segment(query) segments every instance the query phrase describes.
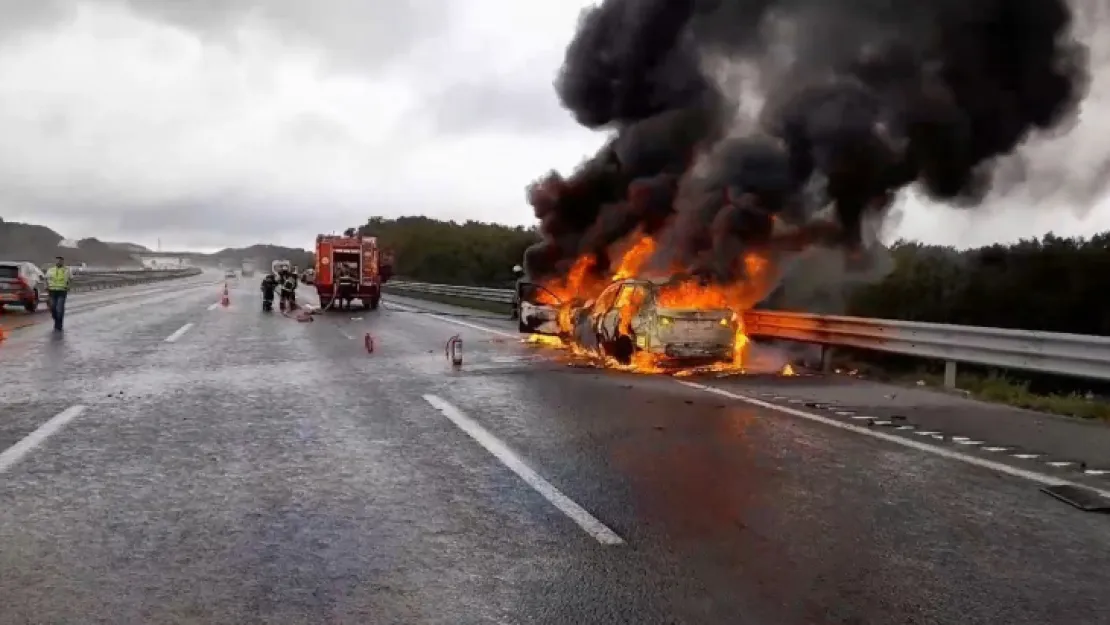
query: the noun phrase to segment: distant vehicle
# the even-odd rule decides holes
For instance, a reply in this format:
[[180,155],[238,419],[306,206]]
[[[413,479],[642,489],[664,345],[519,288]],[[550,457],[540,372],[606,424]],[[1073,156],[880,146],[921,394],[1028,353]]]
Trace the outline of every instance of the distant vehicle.
[[328,308],[338,292],[336,267],[344,265],[353,269],[357,281],[351,300],[359,299],[364,308],[373,310],[379,307],[381,296],[381,285],[392,277],[393,255],[378,248],[377,237],[357,236],[317,235],[315,252],[316,264],[313,278],[322,308]]
[[238,276],[237,275],[234,269],[229,269],[225,271],[225,278],[235,278]]
[[[636,352],[647,352],[657,356],[659,364],[682,366],[732,361],[738,327],[735,313],[728,309],[702,309],[669,307],[660,302],[660,293],[667,283],[640,279],[623,279],[612,283],[594,299],[571,305],[569,332],[559,331],[567,339],[598,353],[602,353],[624,364],[630,363]],[[521,308],[522,320],[529,315],[528,303],[522,299]],[[543,307],[540,312],[549,313],[554,307]]]
[[39,303],[46,292],[45,273],[33,263],[20,261],[0,261],[0,308],[10,304],[21,304],[29,313],[37,310]]
[[315,269],[309,268],[304,270],[300,277],[300,281],[304,284],[310,285],[314,284],[315,276]]

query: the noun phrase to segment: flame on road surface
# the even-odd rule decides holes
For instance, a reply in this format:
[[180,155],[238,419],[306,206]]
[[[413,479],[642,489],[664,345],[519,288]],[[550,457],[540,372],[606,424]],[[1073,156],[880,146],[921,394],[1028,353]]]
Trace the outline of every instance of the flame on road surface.
[[[668,373],[677,377],[709,372],[730,373],[745,373],[751,343],[743,325],[743,313],[753,307],[769,290],[775,278],[774,268],[768,258],[755,253],[747,253],[737,261],[743,265],[744,279],[730,284],[707,283],[693,278],[681,279],[678,268],[646,267],[657,251],[657,242],[651,237],[639,233],[623,246],[614,273],[607,279],[595,273],[596,258],[589,255],[579,256],[565,276],[543,283],[536,302],[557,308],[557,325],[564,338],[535,334],[523,339],[526,343],[565,350],[575,357],[584,358],[604,367],[643,373]],[[657,293],[657,305],[662,308],[681,310],[730,310],[733,314],[730,323],[735,329],[732,361],[685,368],[668,367],[657,354],[637,350],[629,364],[623,364],[603,354],[596,353],[573,341],[573,314],[577,307],[593,300],[612,282],[630,278],[653,279],[662,278],[670,280]],[[621,330],[631,335],[631,323],[643,302],[633,300],[617,303]],[[788,363],[781,371],[781,375],[796,375]]]

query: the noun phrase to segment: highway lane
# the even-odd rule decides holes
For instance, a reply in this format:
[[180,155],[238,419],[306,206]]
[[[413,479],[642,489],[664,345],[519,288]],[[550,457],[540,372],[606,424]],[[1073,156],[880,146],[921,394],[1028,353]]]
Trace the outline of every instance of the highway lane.
[[[1043,495],[1027,480],[737,401],[666,379],[567,367],[555,354],[516,343],[505,322],[442,306],[437,316],[401,310],[404,300],[380,312],[334,313],[309,324],[258,312],[254,283],[235,286],[231,308],[214,307],[219,289],[183,290],[178,297],[95,318],[56,344],[47,333],[25,338],[35,376],[25,389],[47,389],[59,367],[69,367],[60,402],[36,413],[39,425],[71,405],[86,409],[0,474],[0,622],[6,623],[621,623],[1106,623],[1107,518],[1080,513]],[[465,366],[453,371],[443,356],[444,343],[455,332],[464,337]],[[19,418],[17,406],[4,404],[0,419]],[[0,368],[0,382],[8,384],[19,367]],[[362,346],[366,331],[376,338],[373,355]]]
[[169,333],[184,324],[196,311],[218,300],[220,284],[211,274],[156,285],[127,287],[89,294],[75,294],[68,306],[65,333],[54,333],[48,313],[34,316],[38,320],[45,316],[45,321],[11,331],[8,339],[0,343],[0,382],[4,391],[0,396],[0,449],[10,446],[70,404],[97,400],[110,393],[118,378],[147,365],[149,357]]

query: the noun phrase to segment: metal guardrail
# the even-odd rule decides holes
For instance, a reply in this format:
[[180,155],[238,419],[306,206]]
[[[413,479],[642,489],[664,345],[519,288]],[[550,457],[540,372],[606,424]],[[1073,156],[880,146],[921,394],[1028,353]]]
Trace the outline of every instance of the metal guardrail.
[[[828,347],[850,347],[945,361],[945,386],[955,387],[957,362],[1009,369],[1057,374],[1087,379],[1110,380],[1110,337],[904,321],[772,311],[750,311],[745,314],[745,331],[752,336],[817,344]],[[400,281],[388,283],[385,287],[418,295],[424,293],[465,299],[511,304],[513,297],[513,289],[495,289]]]
[[492,288],[459,286],[414,282],[391,280],[382,287],[391,288],[423,293],[437,294],[452,297],[482,301],[502,303],[508,305],[513,302],[513,290]]
[[82,292],[157,282],[194,276],[203,272],[197,268],[177,270],[133,270],[129,269],[109,272],[91,272],[87,271],[72,274],[71,292]]

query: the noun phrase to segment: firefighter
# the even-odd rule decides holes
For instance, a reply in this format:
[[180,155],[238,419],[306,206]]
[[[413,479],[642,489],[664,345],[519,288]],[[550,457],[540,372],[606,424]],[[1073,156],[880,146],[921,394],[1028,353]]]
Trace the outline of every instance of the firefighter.
[[336,281],[339,297],[345,309],[350,310],[354,292],[357,290],[357,283],[352,266],[348,263],[345,263],[339,267],[339,274]]
[[280,285],[280,305],[283,310],[295,310],[297,306],[295,290],[296,292],[297,281],[296,277],[289,268],[283,268],[279,277]]
[[263,312],[269,312],[272,310],[272,305],[275,293],[279,286],[277,277],[272,273],[268,273],[263,279],[261,283],[261,290],[263,298]]

